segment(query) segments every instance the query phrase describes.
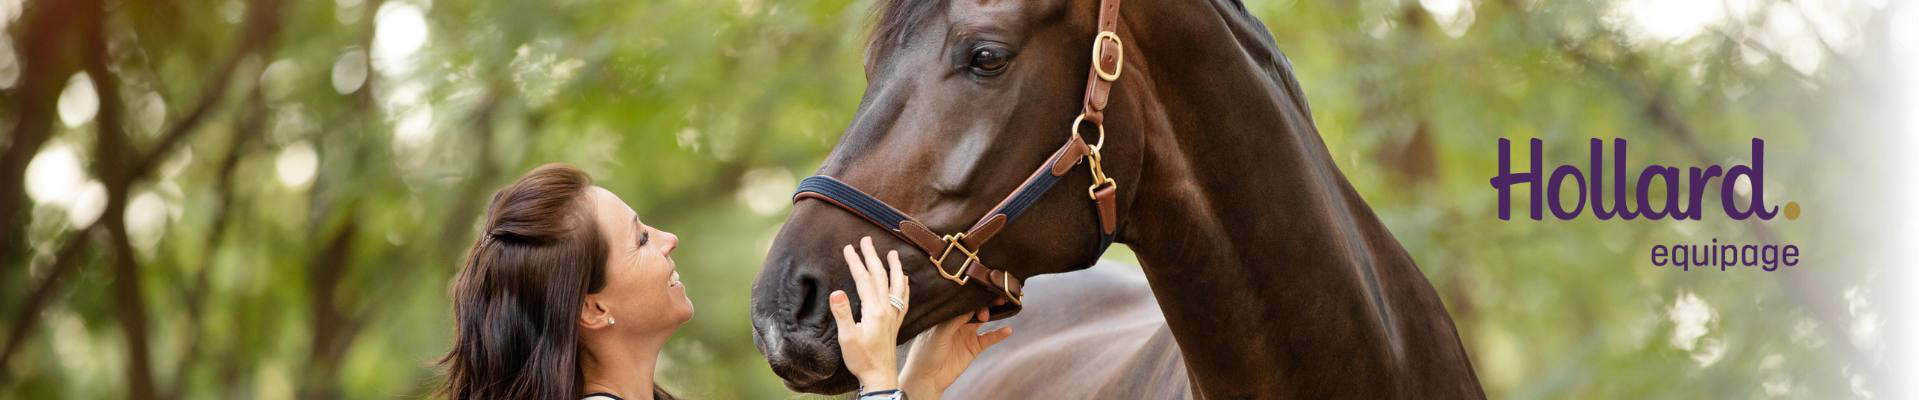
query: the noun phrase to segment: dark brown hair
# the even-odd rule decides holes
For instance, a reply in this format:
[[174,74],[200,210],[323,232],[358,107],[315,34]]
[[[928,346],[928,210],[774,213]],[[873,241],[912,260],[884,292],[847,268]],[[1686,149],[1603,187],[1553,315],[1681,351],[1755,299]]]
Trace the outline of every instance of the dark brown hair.
[[[513,399],[578,400],[584,382],[580,365],[582,346],[578,319],[585,294],[599,292],[605,285],[604,269],[608,259],[608,245],[598,229],[587,192],[592,186],[591,176],[578,169],[560,164],[541,165],[494,194],[481,231],[451,289],[456,332],[452,349],[439,361],[447,375],[442,394],[451,399]],[[671,398],[656,388],[656,397]]]

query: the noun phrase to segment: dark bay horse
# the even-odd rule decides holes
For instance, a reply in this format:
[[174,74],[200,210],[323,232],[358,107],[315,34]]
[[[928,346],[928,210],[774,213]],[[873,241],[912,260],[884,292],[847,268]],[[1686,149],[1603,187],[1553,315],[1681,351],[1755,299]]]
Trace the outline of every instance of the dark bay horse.
[[[1117,181],[1117,240],[1136,251],[1197,398],[1484,398],[1452,320],[1432,286],[1335,165],[1315,126],[1299,85],[1269,32],[1235,0],[1132,1],[1118,8],[1117,36],[1125,39],[1124,73],[1113,82],[1102,130],[1105,173]],[[996,206],[1072,135],[1074,111],[1082,106],[1100,0],[883,0],[866,58],[867,89],[853,122],[819,170],[915,216],[934,232],[958,232]],[[756,343],[776,374],[795,390],[819,393],[849,392],[857,384],[840,360],[825,297],[833,290],[852,287],[837,250],[865,235],[906,255],[921,248],[825,201],[800,201],[783,227],[753,288],[752,314]],[[1078,185],[1094,180],[1086,169],[1075,168],[1060,180],[1073,183],[1046,192],[978,252],[978,259],[1021,278],[1086,268],[1103,247],[1096,232],[1103,226]],[[929,260],[903,256],[914,287],[901,341],[941,321],[993,303],[1000,293],[943,279]],[[1032,365],[998,363],[967,374],[1033,375],[1031,368],[1067,368],[1035,361]]]

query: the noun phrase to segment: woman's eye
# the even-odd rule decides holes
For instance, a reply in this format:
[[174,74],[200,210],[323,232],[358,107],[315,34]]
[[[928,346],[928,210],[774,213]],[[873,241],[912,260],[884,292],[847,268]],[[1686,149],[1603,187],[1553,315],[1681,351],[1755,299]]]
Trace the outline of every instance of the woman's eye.
[[1004,70],[1010,60],[1010,54],[1002,49],[988,47],[975,49],[970,57],[969,66],[976,74],[987,76],[996,75]]

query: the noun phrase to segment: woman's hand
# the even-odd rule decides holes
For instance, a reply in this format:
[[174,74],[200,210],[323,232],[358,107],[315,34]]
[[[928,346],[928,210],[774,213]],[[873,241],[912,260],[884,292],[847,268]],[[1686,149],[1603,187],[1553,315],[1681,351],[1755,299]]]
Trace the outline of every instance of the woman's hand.
[[845,291],[835,291],[829,295],[830,310],[835,320],[842,357],[848,368],[859,380],[864,391],[899,389],[898,373],[895,369],[898,330],[907,308],[910,292],[907,279],[901,270],[897,251],[889,251],[887,255],[888,264],[882,265],[869,236],[859,242],[864,256],[851,245],[844,246],[843,252],[862,304],[859,323],[854,320]]
[[971,321],[976,315],[980,321],[988,320],[991,314],[986,308],[973,313],[963,314],[940,324],[919,336],[910,350],[901,380],[906,387],[906,391],[916,400],[937,399],[985,349],[1003,340],[1013,334],[1010,325],[982,334],[978,332],[982,324]]

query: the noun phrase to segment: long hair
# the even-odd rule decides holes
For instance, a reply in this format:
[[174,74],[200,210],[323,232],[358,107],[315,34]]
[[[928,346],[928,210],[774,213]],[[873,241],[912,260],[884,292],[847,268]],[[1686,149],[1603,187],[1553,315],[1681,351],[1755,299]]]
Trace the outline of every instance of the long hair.
[[[578,321],[585,295],[603,290],[609,249],[598,228],[587,193],[593,182],[587,173],[567,165],[551,164],[538,167],[495,193],[488,207],[484,225],[451,289],[456,334],[452,349],[439,362],[447,376],[441,392],[450,399],[510,399],[573,400],[579,398],[583,380],[580,362],[583,345]],[[655,387],[656,396],[665,394]]]

